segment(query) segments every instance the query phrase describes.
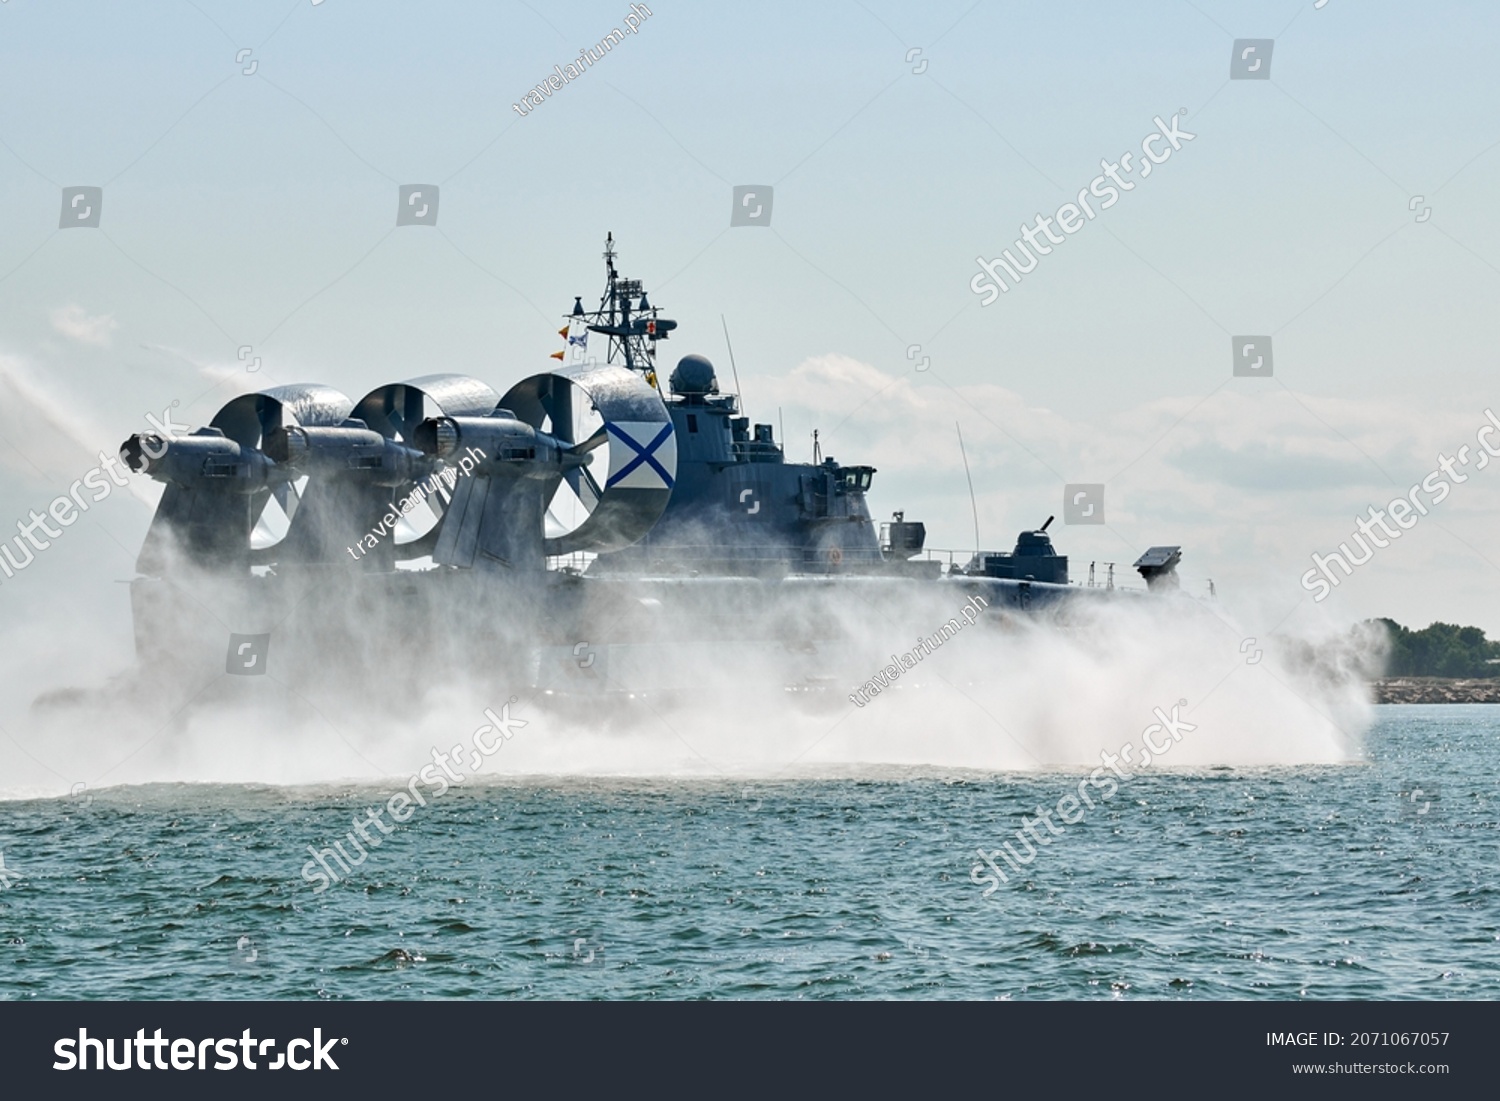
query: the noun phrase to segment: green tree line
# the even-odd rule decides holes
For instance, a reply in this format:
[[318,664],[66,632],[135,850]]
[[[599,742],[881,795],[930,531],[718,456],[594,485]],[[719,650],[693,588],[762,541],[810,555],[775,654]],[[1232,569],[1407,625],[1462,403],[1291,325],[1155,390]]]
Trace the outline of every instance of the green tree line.
[[1412,631],[1387,617],[1377,621],[1385,627],[1391,644],[1387,668],[1387,676],[1427,676],[1461,678],[1500,678],[1500,641],[1488,641],[1482,629],[1440,622],[1435,622],[1423,629]]

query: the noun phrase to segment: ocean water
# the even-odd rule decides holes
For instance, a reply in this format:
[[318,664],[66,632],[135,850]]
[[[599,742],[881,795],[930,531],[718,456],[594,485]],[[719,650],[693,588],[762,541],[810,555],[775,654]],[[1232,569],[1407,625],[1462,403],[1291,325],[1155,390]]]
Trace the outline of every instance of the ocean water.
[[117,787],[66,798],[0,801],[0,997],[11,999],[346,999],[429,998],[1496,999],[1500,983],[1500,706],[1379,707],[1359,762],[1330,765],[1153,771],[1128,780],[987,897],[971,877],[977,853],[1014,839],[1022,817],[1074,790],[1082,771],[1003,773],[904,768],[772,780],[476,779],[421,808],[337,883],[319,893],[302,873],[310,848],[345,838],[353,816],[388,800],[392,785],[317,787],[186,784]]

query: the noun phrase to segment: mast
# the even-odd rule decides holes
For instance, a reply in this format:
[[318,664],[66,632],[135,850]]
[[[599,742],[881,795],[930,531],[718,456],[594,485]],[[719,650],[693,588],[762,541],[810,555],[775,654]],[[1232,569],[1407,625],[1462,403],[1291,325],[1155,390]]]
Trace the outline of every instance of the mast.
[[582,321],[588,331],[607,336],[608,344],[605,362],[611,364],[620,363],[627,368],[640,373],[656,387],[655,355],[657,341],[667,339],[677,322],[659,317],[659,310],[650,304],[641,281],[620,276],[615,264],[616,254],[611,231],[607,236],[603,257],[606,265],[606,283],[597,309],[592,312],[583,311],[581,297],[577,297],[568,322]]

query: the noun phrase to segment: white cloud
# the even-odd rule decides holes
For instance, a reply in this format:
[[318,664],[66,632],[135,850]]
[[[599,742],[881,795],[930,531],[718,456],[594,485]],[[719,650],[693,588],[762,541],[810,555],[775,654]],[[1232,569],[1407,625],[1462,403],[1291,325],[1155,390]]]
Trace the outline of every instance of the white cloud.
[[[1184,574],[1199,590],[1210,576],[1241,589],[1275,589],[1288,607],[1305,596],[1297,582],[1313,552],[1325,552],[1347,537],[1358,515],[1399,495],[1466,443],[1471,449],[1487,403],[1460,395],[1434,396],[1428,408],[1394,397],[1313,397],[1264,380],[1235,380],[1215,391],[1143,400],[1094,423],[1030,403],[1017,392],[992,383],[949,386],[934,373],[888,373],[844,355],[811,356],[782,377],[758,379],[753,395],[757,408],[782,406],[794,441],[801,425],[821,428],[825,449],[842,461],[878,467],[872,511],[906,506],[909,517],[927,522],[932,545],[970,543],[967,493],[953,423],[961,420],[986,544],[1008,550],[1015,531],[1061,511],[1064,482],[1105,482],[1108,527],[1057,526],[1058,547],[1086,569],[1089,559],[1129,561],[1151,543],[1181,543],[1185,549]],[[1366,569],[1359,593],[1340,591],[1342,610],[1353,616],[1393,614],[1426,624],[1422,616],[1459,618],[1492,628],[1500,621],[1500,592],[1485,518],[1500,511],[1500,462],[1472,475],[1430,519]]]
[[74,303],[50,311],[50,321],[55,331],[81,343],[103,347],[110,343],[111,333],[119,327],[112,314],[90,316],[81,305]]

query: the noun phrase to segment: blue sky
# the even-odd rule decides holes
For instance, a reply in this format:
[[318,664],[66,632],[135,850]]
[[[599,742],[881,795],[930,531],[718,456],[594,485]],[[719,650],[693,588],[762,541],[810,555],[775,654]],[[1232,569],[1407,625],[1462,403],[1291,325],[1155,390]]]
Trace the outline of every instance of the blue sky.
[[[1316,609],[1298,583],[1310,556],[1349,538],[1356,515],[1403,492],[1473,436],[1500,398],[1493,358],[1500,327],[1500,225],[1491,196],[1500,161],[1500,88],[1492,78],[1500,12],[1482,3],[1262,2],[652,5],[638,32],[522,119],[510,104],[625,20],[629,3],[154,2],[125,5],[12,0],[0,9],[0,366],[16,398],[0,419],[0,506],[16,518],[49,500],[169,402],[198,424],[238,390],[277,382],[326,381],[356,398],[381,383],[443,369],[475,374],[501,389],[550,365],[559,313],[599,292],[601,240],[613,230],[625,270],[680,322],[668,358],[699,350],[726,368],[719,314],[728,319],[752,416],[786,422],[789,452],[801,457],[816,426],[833,455],[879,466],[873,506],[925,519],[933,545],[970,549],[972,524],[953,423],[963,423],[986,544],[1008,548],[1016,530],[1059,512],[1066,482],[1104,482],[1108,523],[1054,532],[1073,560],[1129,562],[1150,543],[1182,543],[1189,588],[1215,584],[1263,632],[1289,615],[1471,621],[1500,636],[1499,465],[1477,475]],[[976,256],[996,256],[1038,212],[1050,213],[1176,111],[1194,139],[990,307],[969,291]],[[0,594],[0,601],[117,601],[150,511],[122,496]],[[1272,334],[1274,378],[1230,378],[1232,335]],[[730,228],[731,190],[741,183],[775,187],[771,226]],[[61,187],[103,186],[100,228],[59,230]],[[439,184],[438,226],[394,226],[398,187]],[[1273,38],[1270,80],[1228,80],[1236,38]],[[263,367],[248,375],[236,354],[248,344]]]

